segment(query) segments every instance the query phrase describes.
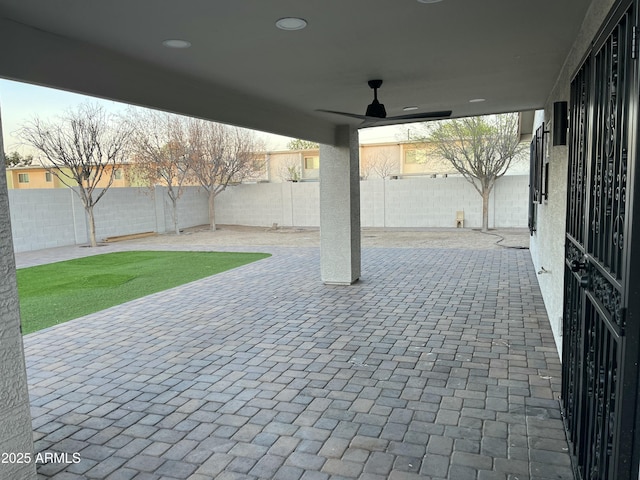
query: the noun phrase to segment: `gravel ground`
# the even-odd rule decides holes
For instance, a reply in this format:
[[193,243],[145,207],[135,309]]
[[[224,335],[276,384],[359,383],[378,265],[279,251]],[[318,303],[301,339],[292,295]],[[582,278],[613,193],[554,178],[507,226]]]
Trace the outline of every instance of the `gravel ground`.
[[[476,229],[434,228],[425,228],[403,229],[363,228],[362,233],[362,247],[367,248],[371,247],[412,248],[447,248],[496,249],[505,247],[518,248],[529,248],[529,233],[527,229],[492,229],[487,233],[483,233]],[[264,246],[315,247],[320,246],[320,233],[318,228],[308,228],[282,227],[274,228],[220,225],[215,232],[210,231],[207,225],[185,229],[181,235],[167,234],[131,240],[137,244],[209,245],[224,246]]]

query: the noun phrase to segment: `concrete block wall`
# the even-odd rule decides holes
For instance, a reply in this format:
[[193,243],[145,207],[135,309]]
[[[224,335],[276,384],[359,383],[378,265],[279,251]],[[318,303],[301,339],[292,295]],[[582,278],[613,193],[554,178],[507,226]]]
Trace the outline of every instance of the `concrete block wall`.
[[[476,190],[462,177],[449,176],[445,178],[408,178],[396,180],[371,179],[360,182],[361,200],[361,223],[363,227],[394,227],[401,228],[424,227],[456,227],[456,211],[464,211],[464,226],[468,228],[480,228],[482,221],[482,200]],[[270,226],[274,223],[284,226],[319,226],[319,184],[314,182],[286,182],[278,184],[263,184],[241,185],[226,190],[216,198],[216,216],[218,223],[257,226]],[[490,227],[514,227],[523,228],[527,227],[528,203],[528,175],[501,177],[497,182],[491,197],[489,216]]]
[[[68,189],[49,189],[15,190],[8,190],[13,240],[16,251],[27,251],[81,243],[86,241],[86,225],[84,221],[84,211],[74,193]],[[79,217],[81,223],[73,221]],[[78,204],[79,209],[74,207],[74,202]],[[76,237],[80,228],[80,238]]]
[[235,186],[226,190],[216,198],[216,219],[219,224],[233,224],[253,226],[271,226],[275,223],[281,226],[293,226],[310,227],[319,225],[319,182],[284,182],[282,183],[269,183],[247,184]]
[[303,227],[318,226],[320,223],[320,205],[319,182],[303,182],[297,184],[289,183],[292,188],[292,225]]
[[373,178],[361,182],[360,188],[361,200],[361,204],[360,213],[362,226],[373,226],[384,227],[386,220],[386,204],[385,200],[386,196],[387,186],[389,182],[380,178]]
[[[385,224],[372,226],[397,227],[456,227],[456,211],[464,211],[464,227],[480,227],[482,222],[482,209],[481,198],[469,183],[461,177],[413,178],[387,181],[386,190]],[[492,220],[490,215],[490,226]]]
[[523,227],[527,227],[528,210],[528,194],[529,176],[503,176],[497,182],[492,193],[490,208],[494,221],[494,227],[499,228],[506,228],[516,225]]
[[276,183],[244,184],[228,188],[216,198],[216,221],[221,224],[235,224],[253,226],[270,226],[276,223],[282,226],[319,226],[319,182],[285,182]]
[[[481,226],[481,197],[463,178],[450,176],[446,178],[371,179],[360,182],[361,198],[361,226],[366,227],[455,227],[456,211],[464,211],[464,227],[477,228]],[[319,182],[286,182],[282,183],[247,184],[230,187],[216,198],[216,223],[269,227],[276,223],[281,226],[316,227],[320,224]],[[79,198],[69,189],[9,190],[13,238],[16,252],[61,246],[88,243],[88,230],[85,212]],[[156,187],[154,191],[142,188],[111,188],[95,207],[97,237],[99,241],[107,237],[154,231],[160,233],[173,232],[172,208],[164,187]],[[517,175],[499,178],[492,194],[489,219],[491,227],[526,227],[527,221],[528,176]],[[188,187],[180,198],[178,212],[179,228],[208,224],[208,206],[206,192],[195,187]]]
[[[209,223],[208,208],[208,199],[207,194],[204,190],[194,187],[187,187],[178,202],[178,223],[180,228],[186,228]],[[170,215],[170,222],[167,226],[166,231],[171,231],[173,227],[173,220]],[[165,211],[169,208],[170,202],[166,204]],[[157,188],[156,194],[159,193]]]
[[[17,252],[62,246],[88,243],[88,228],[85,211],[79,198],[69,189],[33,189],[29,190],[9,190],[9,198],[13,240]],[[96,233],[98,241],[108,237],[153,231],[163,233],[174,230],[169,203],[164,186],[152,190],[141,188],[110,188],[94,208],[96,224]],[[208,209],[206,193],[195,187],[188,187],[179,201],[179,227],[184,228],[208,223]]]
[[[96,219],[96,235],[99,240],[108,237],[156,231],[156,221],[154,192],[143,188],[118,188],[108,190],[103,197],[94,208],[94,212]],[[79,199],[75,199],[81,208],[81,218],[85,218],[83,209]]]

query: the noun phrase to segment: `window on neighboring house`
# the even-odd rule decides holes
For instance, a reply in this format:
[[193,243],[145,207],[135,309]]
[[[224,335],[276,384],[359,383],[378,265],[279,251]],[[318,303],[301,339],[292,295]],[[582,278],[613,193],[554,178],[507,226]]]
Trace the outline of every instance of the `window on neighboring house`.
[[18,182],[21,183],[29,183],[29,174],[25,173],[21,173],[19,174],[18,175]]
[[320,160],[319,156],[307,156],[305,157],[304,158],[304,165],[306,170],[312,170],[319,169],[319,164]]
[[427,159],[427,153],[426,149],[411,148],[404,150],[404,160],[405,164],[422,164],[426,163]]
[[115,171],[114,178],[114,179],[119,180],[120,180],[123,178],[123,174],[122,169],[118,169]]
[[45,172],[45,181],[48,182],[52,182],[52,173],[50,172]]

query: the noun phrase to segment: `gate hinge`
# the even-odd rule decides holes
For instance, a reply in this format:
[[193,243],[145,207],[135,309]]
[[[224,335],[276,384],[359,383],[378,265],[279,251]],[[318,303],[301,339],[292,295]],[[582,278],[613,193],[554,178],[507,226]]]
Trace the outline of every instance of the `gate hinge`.
[[617,321],[620,328],[620,335],[623,336],[625,335],[625,331],[627,316],[627,308],[625,307],[620,307],[616,313]]
[[633,59],[637,59],[638,55],[638,29],[637,25],[634,25],[632,29],[632,43],[631,58]]

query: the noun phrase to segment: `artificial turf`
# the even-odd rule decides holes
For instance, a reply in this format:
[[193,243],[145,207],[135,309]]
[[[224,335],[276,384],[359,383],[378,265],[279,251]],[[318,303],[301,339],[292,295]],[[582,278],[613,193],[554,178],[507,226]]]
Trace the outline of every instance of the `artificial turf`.
[[270,256],[261,253],[209,252],[142,251],[132,251],[103,254],[38,266],[18,269],[17,276],[23,335],[135,299],[225,271]]

